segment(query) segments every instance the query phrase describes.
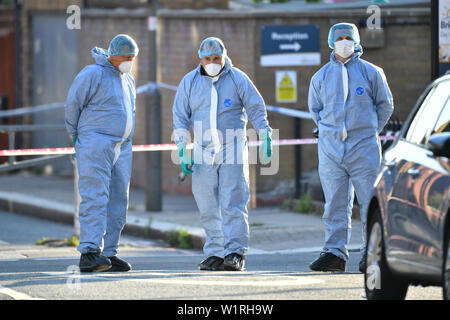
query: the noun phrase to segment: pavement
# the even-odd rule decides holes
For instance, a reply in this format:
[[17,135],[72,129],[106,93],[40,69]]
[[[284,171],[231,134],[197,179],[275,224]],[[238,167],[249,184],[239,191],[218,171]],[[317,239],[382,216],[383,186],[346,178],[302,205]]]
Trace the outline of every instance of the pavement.
[[[39,175],[26,171],[14,174],[0,175],[0,210],[21,214],[29,215],[43,219],[74,225],[74,183],[72,178],[52,175]],[[275,253],[316,252],[322,249],[324,238],[324,229],[320,215],[314,214],[302,214],[281,209],[280,207],[273,206],[249,209],[250,240],[248,254]],[[173,231],[184,230],[188,232],[193,249],[202,249],[205,235],[200,223],[196,204],[192,195],[176,194],[167,192],[163,193],[163,207],[161,212],[146,212],[145,207],[145,192],[142,188],[130,187],[130,195],[129,210],[127,214],[127,223],[122,233],[140,237],[167,241]],[[352,251],[358,251],[361,243],[361,224],[359,220],[353,218],[352,227],[352,236],[348,249]],[[51,237],[51,229],[48,236]]]

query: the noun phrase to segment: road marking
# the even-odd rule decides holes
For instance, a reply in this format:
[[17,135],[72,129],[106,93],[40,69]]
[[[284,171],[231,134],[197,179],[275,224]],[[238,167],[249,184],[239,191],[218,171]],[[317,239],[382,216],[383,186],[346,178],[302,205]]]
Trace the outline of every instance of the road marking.
[[249,287],[264,287],[287,286],[297,286],[316,284],[325,282],[324,280],[312,278],[300,277],[289,277],[284,280],[269,280],[266,278],[258,278],[250,277],[251,280],[245,280],[226,277],[221,277],[217,276],[215,277],[211,277],[200,280],[197,277],[191,280],[185,279],[164,279],[160,278],[142,279],[131,279],[129,280],[141,282],[152,283],[182,285],[193,285],[197,286],[201,285],[206,286],[235,286],[242,287],[240,286]]
[[24,293],[19,292],[9,288],[4,287],[0,285],[0,294],[4,294],[14,299],[15,300],[45,300],[40,298],[35,298],[28,295]]
[[32,258],[32,260],[37,261],[50,261],[67,260],[77,260],[80,258],[78,257],[49,257],[47,258]]
[[[297,272],[288,273],[284,272],[280,273],[263,271],[255,271],[249,272],[245,271],[241,273],[219,272],[212,274],[208,272],[194,272],[187,270],[186,272],[180,271],[171,272],[163,271],[150,271],[132,272],[122,276],[117,276],[116,273],[84,273],[76,274],[75,277],[79,279],[81,284],[86,280],[123,281],[130,281],[142,283],[167,284],[178,285],[196,285],[217,286],[250,287],[298,286],[324,283],[325,281],[314,276],[310,276],[305,274],[299,276]],[[55,277],[69,277],[74,278],[74,274],[67,272],[40,272],[43,274]],[[139,279],[134,278],[139,273]]]
[[[253,248],[249,248],[248,253],[248,255],[272,254],[283,254],[302,253],[306,253],[321,252],[323,249],[323,247],[305,247],[303,248],[285,249],[270,251],[268,251],[260,249]],[[360,244],[355,244],[351,245],[348,245],[347,248],[350,251],[359,251],[359,250],[361,246]]]
[[27,259],[27,256],[21,254],[13,253],[7,254],[9,253],[0,253],[0,260],[3,261],[9,260],[14,261],[16,261],[22,259]]
[[9,243],[5,241],[0,240],[0,245],[8,245]]
[[[142,255],[128,255],[124,254],[120,256],[123,258],[131,259],[138,258],[143,258],[172,257],[184,257],[184,254],[156,254],[148,253],[150,254]],[[79,260],[80,258],[79,256],[76,256],[72,257],[51,257],[33,258],[30,260],[39,261],[47,261],[68,260]],[[189,254],[188,253],[189,257],[193,257],[197,256],[199,257],[203,257],[203,254],[197,254],[193,253],[195,254]]]

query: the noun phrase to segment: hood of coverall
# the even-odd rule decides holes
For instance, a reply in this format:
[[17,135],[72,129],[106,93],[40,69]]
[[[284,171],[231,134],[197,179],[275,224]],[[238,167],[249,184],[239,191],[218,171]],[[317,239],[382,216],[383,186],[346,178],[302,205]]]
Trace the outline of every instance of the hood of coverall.
[[[363,49],[361,45],[360,44],[356,44],[355,47],[354,53],[350,59],[351,60],[346,63],[350,63],[355,61],[358,60],[363,53]],[[338,64],[342,63],[335,57],[335,50],[333,49],[330,55],[330,61],[334,63]]]
[[111,63],[109,60],[109,56],[107,50],[98,47],[94,47],[91,51],[92,55],[95,60],[96,64],[100,65],[104,67],[112,69],[114,71],[119,72]]

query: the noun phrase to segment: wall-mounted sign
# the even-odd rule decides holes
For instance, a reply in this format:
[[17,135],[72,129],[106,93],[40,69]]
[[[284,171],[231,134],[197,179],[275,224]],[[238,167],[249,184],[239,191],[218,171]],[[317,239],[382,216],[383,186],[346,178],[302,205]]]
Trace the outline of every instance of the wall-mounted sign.
[[320,65],[321,59],[320,53],[319,32],[319,25],[284,25],[282,26],[262,26],[261,31],[261,66],[301,66]]
[[434,0],[431,2],[432,10],[432,44],[433,78],[436,78],[445,74],[450,74],[450,0]]
[[293,103],[297,102],[297,71],[288,71],[284,70],[282,71],[276,71],[276,102],[287,103]]
[[439,26],[438,30],[439,36],[439,63],[441,64],[446,63],[446,70],[450,70],[450,0],[439,0]]

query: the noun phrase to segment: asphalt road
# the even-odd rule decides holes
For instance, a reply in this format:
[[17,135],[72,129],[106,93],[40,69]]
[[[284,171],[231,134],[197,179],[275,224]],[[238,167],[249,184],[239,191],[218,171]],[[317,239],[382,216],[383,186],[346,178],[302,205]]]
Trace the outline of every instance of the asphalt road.
[[[58,238],[66,238],[72,236],[72,230],[69,226],[0,211],[0,300],[19,299],[71,300],[116,299],[229,300],[363,300],[363,275],[358,272],[359,252],[351,252],[350,260],[345,273],[323,273],[313,272],[308,269],[309,263],[317,257],[318,252],[290,252],[263,254],[248,254],[245,272],[214,272],[198,271],[197,265],[203,257],[200,251],[175,249],[161,243],[129,237],[122,237],[123,246],[119,249],[119,255],[133,265],[133,271],[126,273],[107,272],[88,274],[80,274],[77,269],[79,255],[74,247],[54,247],[35,245],[36,241],[45,237]],[[409,287],[407,299],[442,299],[442,289],[438,287]]]

